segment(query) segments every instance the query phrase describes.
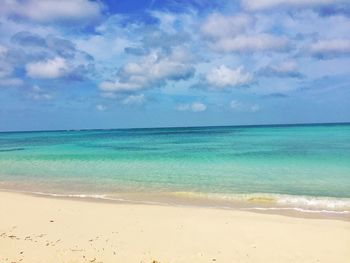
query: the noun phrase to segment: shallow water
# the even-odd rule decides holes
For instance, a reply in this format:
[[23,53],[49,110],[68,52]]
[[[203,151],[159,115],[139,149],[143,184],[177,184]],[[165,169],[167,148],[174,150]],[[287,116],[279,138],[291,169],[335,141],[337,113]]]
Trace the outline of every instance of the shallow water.
[[255,208],[262,209],[288,208],[323,212],[350,213],[350,124],[330,124],[326,125],[258,126],[234,127],[212,127],[104,130],[32,132],[18,132],[0,133],[0,188],[61,195],[82,196],[116,199],[135,192],[139,198],[153,200],[166,196],[167,200],[187,199],[229,203],[248,203]]

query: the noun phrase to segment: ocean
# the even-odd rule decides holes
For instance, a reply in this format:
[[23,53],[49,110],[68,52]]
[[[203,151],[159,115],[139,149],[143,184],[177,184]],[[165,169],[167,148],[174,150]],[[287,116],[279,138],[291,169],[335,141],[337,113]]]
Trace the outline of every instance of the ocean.
[[321,213],[350,215],[350,124],[316,124],[312,125],[286,125],[162,128],[64,131],[16,132],[0,132],[0,189],[62,197],[99,199],[122,202],[160,203],[179,205],[204,205],[243,209],[262,210],[290,210],[308,213]]

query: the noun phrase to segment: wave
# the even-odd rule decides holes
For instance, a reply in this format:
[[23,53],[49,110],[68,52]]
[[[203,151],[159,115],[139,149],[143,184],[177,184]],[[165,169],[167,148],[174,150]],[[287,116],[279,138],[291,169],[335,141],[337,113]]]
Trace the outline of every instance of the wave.
[[267,208],[259,207],[253,207],[249,208],[246,208],[246,210],[251,210],[270,211],[282,211],[280,210],[295,211],[305,213],[318,213],[323,214],[321,213],[332,214],[341,214],[345,215],[346,214],[350,214],[350,211],[341,211],[327,210],[321,209],[323,210],[316,210],[306,209],[295,207],[271,207]]
[[173,193],[178,196],[186,196],[188,197],[218,201],[238,203],[242,206],[247,205],[248,207],[243,209],[256,210],[292,210],[300,212],[323,213],[350,214],[350,198],[321,197],[319,196],[305,196],[281,194],[254,193],[250,194],[232,194],[210,193],[180,192]]
[[107,201],[124,202],[134,203],[153,204],[160,204],[164,205],[169,203],[160,202],[148,201],[138,201],[130,199],[109,196],[105,194],[59,194],[55,193],[35,192],[37,191],[32,192],[20,191],[22,193],[37,195],[62,198],[71,198],[92,199],[98,199]]
[[[321,197],[315,196],[305,196],[278,194],[255,193],[251,194],[230,194],[214,193],[192,192],[162,192],[156,193],[156,200],[155,202],[153,193],[144,193],[137,195],[139,198],[121,197],[123,194],[114,195],[110,194],[79,194],[53,193],[33,191],[22,191],[18,190],[14,192],[44,196],[63,198],[84,199],[133,203],[160,205],[168,205],[183,206],[196,204],[212,207],[216,207],[228,209],[237,208],[241,210],[274,211],[293,211],[303,213],[336,214],[343,215],[350,215],[350,198]],[[9,189],[0,189],[4,191],[9,191]],[[152,195],[153,198],[146,199]],[[194,203],[193,200],[200,200]]]

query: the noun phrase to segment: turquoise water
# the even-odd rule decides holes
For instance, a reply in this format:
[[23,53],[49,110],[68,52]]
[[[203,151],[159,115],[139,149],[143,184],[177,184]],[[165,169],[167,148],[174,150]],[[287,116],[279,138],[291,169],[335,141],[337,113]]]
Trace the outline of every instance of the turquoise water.
[[181,196],[230,201],[244,200],[251,201],[258,206],[260,200],[266,206],[290,207],[320,211],[350,212],[350,124],[327,125],[261,126],[231,127],[209,127],[109,130],[30,132],[16,132],[0,133],[0,187],[4,189],[14,189],[53,194],[108,197],[118,196],[129,193],[141,193],[147,200],[147,193],[177,197]]

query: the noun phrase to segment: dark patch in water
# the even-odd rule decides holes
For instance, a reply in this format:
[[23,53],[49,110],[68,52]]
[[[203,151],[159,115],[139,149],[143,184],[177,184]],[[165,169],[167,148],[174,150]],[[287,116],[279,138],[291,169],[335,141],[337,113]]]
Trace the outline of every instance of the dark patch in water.
[[0,152],[5,152],[20,151],[25,150],[25,148],[11,148],[9,149],[0,149]]
[[109,149],[119,151],[155,151],[159,150],[159,148],[153,147],[135,146],[125,146],[107,145],[100,145],[82,144],[77,144],[78,146],[86,148]]

